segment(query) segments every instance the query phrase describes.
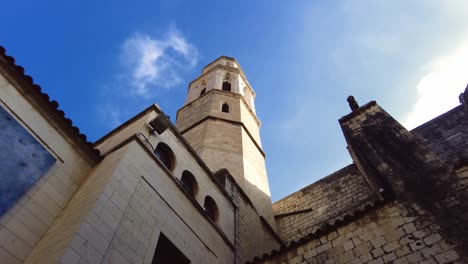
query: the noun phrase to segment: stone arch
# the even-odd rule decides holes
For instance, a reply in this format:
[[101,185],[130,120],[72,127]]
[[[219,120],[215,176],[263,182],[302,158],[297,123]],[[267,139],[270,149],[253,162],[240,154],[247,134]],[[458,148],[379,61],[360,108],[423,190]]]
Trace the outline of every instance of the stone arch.
[[230,109],[229,104],[225,103],[224,103],[221,108],[221,111],[225,113],[229,113],[230,111]]
[[218,219],[219,215],[219,210],[217,205],[213,198],[210,196],[206,196],[204,202],[204,208],[207,215],[216,223]]
[[198,184],[194,176],[190,171],[186,170],[184,171],[183,172],[181,178],[181,182],[186,191],[193,197],[194,197],[197,195],[198,191]]
[[231,92],[231,84],[229,80],[225,80],[224,82],[223,80],[222,89],[223,91],[227,91]]
[[176,161],[175,156],[171,148],[166,144],[162,142],[160,142],[157,146],[154,152],[158,159],[163,163],[165,167],[171,171],[175,168],[175,165]]

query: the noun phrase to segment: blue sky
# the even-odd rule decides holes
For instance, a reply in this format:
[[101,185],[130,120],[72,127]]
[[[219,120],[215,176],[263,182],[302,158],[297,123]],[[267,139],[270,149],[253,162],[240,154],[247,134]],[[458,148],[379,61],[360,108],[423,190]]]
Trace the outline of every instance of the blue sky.
[[0,43],[51,97],[59,102],[68,117],[93,141],[155,101],[174,119],[176,111],[184,102],[188,83],[200,74],[201,68],[222,54],[238,59],[256,93],[256,111],[262,122],[261,132],[273,200],[277,200],[351,163],[337,119],[350,112],[345,97],[353,94],[361,105],[374,99],[399,121],[411,128],[457,105],[459,93],[463,91],[468,80],[468,2],[463,0],[366,1],[362,0],[324,1],[118,1],[45,1],[32,0],[28,1],[8,1],[2,4],[3,13],[1,18]]

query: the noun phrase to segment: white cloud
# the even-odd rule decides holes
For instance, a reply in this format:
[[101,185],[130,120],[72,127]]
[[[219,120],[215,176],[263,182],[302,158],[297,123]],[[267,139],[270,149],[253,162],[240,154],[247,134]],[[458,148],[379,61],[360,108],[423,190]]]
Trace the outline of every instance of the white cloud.
[[458,96],[464,89],[468,81],[468,37],[456,48],[447,54],[434,58],[425,68],[425,74],[420,80],[417,86],[418,96],[417,101],[403,123],[409,130],[449,110],[459,104]]
[[110,128],[114,128],[118,126],[122,123],[121,120],[121,113],[119,109],[114,105],[108,104],[102,104],[97,106],[97,110],[99,115],[101,119],[106,121],[106,126]]
[[198,53],[196,48],[185,39],[182,35],[175,27],[171,27],[163,37],[158,39],[150,36],[148,34],[136,33],[124,41],[121,57],[125,70],[123,76],[130,86],[131,90],[131,94],[148,98],[155,89],[162,88],[170,88],[175,86],[182,82],[181,72],[194,67],[198,60]]

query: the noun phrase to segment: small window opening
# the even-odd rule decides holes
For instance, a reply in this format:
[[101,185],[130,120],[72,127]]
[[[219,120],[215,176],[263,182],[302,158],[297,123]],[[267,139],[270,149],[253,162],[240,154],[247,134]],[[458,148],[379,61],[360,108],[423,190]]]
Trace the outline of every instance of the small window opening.
[[201,91],[200,96],[204,95],[206,92],[206,88],[203,88]]
[[198,185],[196,180],[192,173],[186,170],[182,173],[181,180],[181,182],[186,191],[192,196],[195,197],[198,191]]
[[175,157],[173,152],[167,144],[160,142],[157,146],[155,150],[155,154],[160,161],[171,171],[174,169],[175,165]]
[[205,211],[210,218],[215,222],[217,222],[218,218],[218,208],[214,200],[214,199],[209,196],[206,196],[204,202],[204,207]]
[[225,102],[222,106],[222,112],[229,113],[229,105],[226,103]]
[[190,264],[190,260],[167,238],[163,233],[160,233],[155,252],[153,257],[152,264]]
[[225,91],[229,91],[230,93],[231,89],[231,83],[228,81],[224,81],[222,85],[222,90]]

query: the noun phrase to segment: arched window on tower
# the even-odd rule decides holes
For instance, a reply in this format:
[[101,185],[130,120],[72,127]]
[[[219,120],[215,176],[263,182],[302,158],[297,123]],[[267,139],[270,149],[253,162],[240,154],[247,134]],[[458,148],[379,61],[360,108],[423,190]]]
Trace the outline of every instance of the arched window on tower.
[[222,86],[222,90],[225,91],[229,91],[230,93],[231,89],[231,84],[230,82],[226,80],[226,81],[223,82]]
[[204,202],[204,207],[205,211],[209,217],[214,221],[212,222],[217,222],[218,218],[218,214],[219,214],[217,205],[213,198],[209,196],[206,196]]
[[195,178],[192,173],[186,170],[182,173],[181,180],[181,182],[186,191],[193,197],[195,197],[198,191],[198,184]]
[[225,102],[222,106],[222,112],[227,113],[229,113],[229,105],[226,103]]
[[200,96],[204,95],[206,92],[206,88],[203,88],[201,91]]
[[175,156],[173,152],[169,146],[167,144],[160,142],[157,146],[154,152],[157,157],[166,167],[168,169],[171,171],[174,169],[175,165]]

